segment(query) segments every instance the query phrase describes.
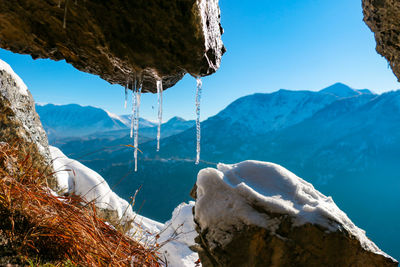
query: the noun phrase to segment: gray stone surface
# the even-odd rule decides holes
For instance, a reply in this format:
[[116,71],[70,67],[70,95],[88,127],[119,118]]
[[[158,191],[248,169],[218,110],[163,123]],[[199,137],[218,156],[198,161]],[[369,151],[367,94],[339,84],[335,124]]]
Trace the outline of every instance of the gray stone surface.
[[94,0],[48,0],[44,1],[30,0],[18,1],[0,0],[0,47],[22,54],[29,54],[34,58],[48,58],[56,60],[64,59],[79,70],[97,75],[111,83],[125,86],[128,81],[130,89],[134,80],[143,80],[143,92],[156,92],[156,80],[162,78],[164,89],[171,87],[187,73],[196,76],[205,76],[214,73],[219,67],[222,55],[226,51],[221,40],[222,28],[220,24],[220,12],[217,0],[137,0],[133,1],[119,0],[98,1]]
[[[32,144],[37,148],[37,155],[32,156],[38,158],[38,164],[40,164],[45,168],[51,165],[51,158],[49,150],[47,137],[39,118],[35,110],[35,105],[32,96],[28,90],[26,90],[26,94],[21,93],[20,82],[16,81],[16,77],[12,75],[5,70],[0,68],[0,142],[6,142],[12,144],[15,142],[25,142],[27,147]],[[45,162],[39,162],[43,160]]]
[[[195,240],[197,245],[190,248],[198,253],[203,267],[224,266],[228,267],[297,266],[327,266],[331,267],[344,266],[367,267],[371,266],[378,267],[389,266],[393,267],[398,266],[398,262],[386,254],[373,252],[363,246],[361,240],[352,234],[342,225],[334,232],[320,225],[308,223],[296,226],[294,218],[287,214],[274,213],[255,203],[247,203],[254,211],[264,218],[265,224],[271,226],[266,228],[244,221],[232,222],[230,218],[235,218],[236,214],[241,212],[240,207],[228,201],[229,196],[223,196],[224,193],[215,193],[208,203],[201,203],[212,207],[225,201],[224,210],[219,212],[225,214],[227,210],[232,214],[226,216],[216,224],[203,227],[200,222],[204,219],[200,216],[212,216],[204,210],[200,214],[196,214],[197,205],[193,210],[198,236]],[[197,190],[197,194],[199,194],[198,188],[191,191]]]
[[376,41],[376,51],[387,59],[394,73],[400,82],[400,1],[396,0],[363,0],[362,3],[363,7],[364,21],[374,33]]

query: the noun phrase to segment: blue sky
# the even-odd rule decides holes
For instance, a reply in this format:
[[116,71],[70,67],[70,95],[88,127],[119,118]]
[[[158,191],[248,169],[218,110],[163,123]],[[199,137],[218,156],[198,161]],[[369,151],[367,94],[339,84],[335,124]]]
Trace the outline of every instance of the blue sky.
[[[221,67],[217,73],[203,79],[203,89],[201,113],[202,119],[214,115],[234,100],[242,96],[258,92],[271,92],[281,88],[297,90],[318,90],[340,81],[356,89],[367,88],[379,93],[400,88],[399,83],[387,65],[387,61],[375,52],[375,41],[372,33],[362,21],[361,0],[256,0],[250,1],[228,0],[220,0],[222,23],[225,31],[223,38],[227,51],[222,60]],[[13,54],[1,49],[0,58],[8,62],[27,84],[37,102],[62,104],[73,103],[102,107],[117,114],[128,114],[130,109],[124,111],[124,89],[118,85],[111,85],[96,76],[80,72],[64,62],[56,62],[48,60],[32,60],[30,56]],[[164,119],[179,116],[189,119],[195,117],[195,92],[196,82],[194,78],[187,76],[174,87],[164,91]],[[141,115],[146,118],[155,120],[157,116],[156,95],[145,94],[142,99]]]

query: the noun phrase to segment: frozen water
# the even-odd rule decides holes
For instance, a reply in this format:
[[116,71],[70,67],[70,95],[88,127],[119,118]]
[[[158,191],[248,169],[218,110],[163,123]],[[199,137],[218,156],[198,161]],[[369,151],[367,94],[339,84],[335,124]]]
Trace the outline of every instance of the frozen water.
[[200,103],[202,86],[202,82],[200,77],[197,77],[196,80],[197,84],[196,91],[196,101],[195,99],[196,107],[196,162],[194,163],[199,164],[200,158],[200,145],[201,137],[200,118]]
[[126,110],[127,106],[128,92],[128,82],[125,87],[125,98],[124,107]]
[[138,134],[139,126],[139,118],[140,102],[141,96],[142,84],[140,84],[138,88],[136,84],[135,85],[136,89],[133,96],[136,100],[135,99],[135,104],[134,117],[133,115],[134,121],[133,127],[134,129],[134,153],[135,169],[135,173],[137,170],[137,158],[138,148],[138,144],[139,132]]
[[132,86],[132,108],[131,121],[130,134],[130,138],[133,138],[134,126],[134,116],[137,104],[136,99],[136,79]]
[[157,86],[158,104],[158,120],[157,139],[157,151],[161,150],[160,149],[160,136],[161,132],[162,116],[162,104],[163,100],[162,97],[163,91],[162,80],[157,80]]

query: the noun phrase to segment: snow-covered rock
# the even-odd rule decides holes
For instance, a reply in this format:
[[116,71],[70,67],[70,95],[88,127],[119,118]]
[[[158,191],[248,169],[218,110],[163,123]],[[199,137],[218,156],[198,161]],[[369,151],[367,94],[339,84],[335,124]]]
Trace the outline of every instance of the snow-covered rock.
[[22,79],[16,74],[8,64],[0,59],[0,141],[12,144],[18,142],[22,149],[26,149],[34,160],[36,167],[41,170],[46,172],[50,176],[51,171],[49,167],[51,158],[48,147],[48,141],[44,130],[37,114],[35,110],[35,106],[33,98]]
[[364,231],[356,226],[336,205],[331,197],[324,196],[310,184],[281,166],[271,163],[256,161],[245,161],[234,165],[218,164],[218,169],[208,168],[201,170],[198,175],[197,186],[197,199],[195,207],[195,218],[202,241],[200,244],[207,253],[199,253],[203,262],[216,262],[221,266],[230,266],[234,263],[241,267],[241,262],[254,262],[254,266],[265,266],[260,263],[274,262],[281,266],[309,265],[348,266],[352,264],[360,266],[397,266],[396,261],[382,251],[370,240],[366,236]]
[[0,70],[3,71],[4,71],[10,75],[15,82],[15,84],[18,89],[18,90],[21,95],[28,96],[28,91],[27,87],[23,81],[13,70],[9,64],[0,59]]
[[60,193],[67,194],[74,194],[79,196],[88,202],[94,202],[97,207],[102,209],[114,211],[116,212],[121,223],[126,223],[134,220],[139,225],[144,226],[145,230],[155,234],[163,228],[162,224],[147,218],[141,216],[133,212],[132,207],[127,201],[121,198],[114,192],[111,189],[107,182],[96,172],[77,161],[67,157],[56,147],[50,146],[50,150],[53,160],[53,167],[55,171]]
[[137,214],[132,210],[132,206],[126,201],[113,192],[107,182],[96,172],[77,161],[67,157],[56,147],[50,146],[50,150],[53,160],[53,167],[56,173],[60,193],[69,194],[75,194],[80,196],[89,202],[93,201],[97,207],[106,210],[115,211],[119,219],[122,224],[131,223],[131,228],[128,233],[140,239],[143,243],[160,244],[160,255],[164,261],[164,255],[168,266],[175,267],[189,267],[194,266],[199,256],[188,247],[195,245],[194,239],[197,234],[194,228],[192,209],[194,206],[194,201],[187,204],[183,203],[174,210],[171,220],[163,224]]
[[168,266],[175,267],[188,266],[195,266],[195,262],[197,262],[199,258],[198,254],[189,248],[195,245],[194,239],[197,235],[194,224],[192,210],[195,204],[192,200],[189,204],[183,203],[181,204],[173,211],[172,218],[164,224],[164,228],[161,232],[158,242],[162,245],[165,241],[165,245],[161,246],[160,252],[165,254]]

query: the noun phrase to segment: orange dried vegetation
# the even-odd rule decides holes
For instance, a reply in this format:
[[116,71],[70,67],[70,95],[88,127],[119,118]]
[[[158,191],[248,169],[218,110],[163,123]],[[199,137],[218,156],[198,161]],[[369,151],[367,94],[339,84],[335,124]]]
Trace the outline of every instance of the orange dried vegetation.
[[16,141],[14,144],[0,143],[0,234],[7,239],[8,244],[19,257],[41,259],[39,261],[57,263],[67,261],[79,266],[161,266],[154,247],[145,247],[133,239],[117,230],[98,217],[94,205],[90,204],[83,206],[83,200],[77,197],[60,197],[53,193],[47,186],[46,178],[36,169],[29,155],[29,148],[22,148]]

